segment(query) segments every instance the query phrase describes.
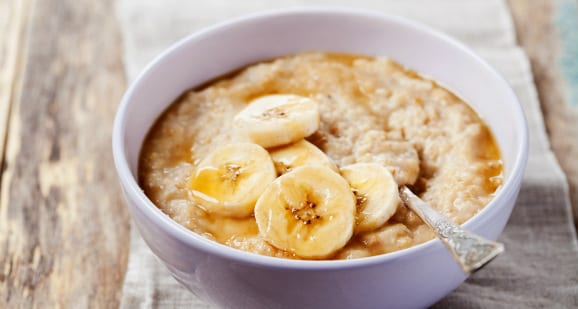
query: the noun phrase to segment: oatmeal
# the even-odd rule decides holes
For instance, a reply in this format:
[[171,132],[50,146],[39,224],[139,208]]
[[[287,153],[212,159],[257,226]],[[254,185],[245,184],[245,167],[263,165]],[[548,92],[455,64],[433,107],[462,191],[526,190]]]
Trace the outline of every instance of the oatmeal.
[[147,196],[164,212],[180,224],[205,237],[234,248],[270,256],[300,259],[346,259],[376,255],[403,249],[431,239],[435,236],[416,214],[401,204],[397,196],[397,185],[408,185],[414,192],[453,222],[461,224],[481,210],[491,199],[502,182],[502,165],[498,148],[489,129],[468,105],[449,91],[386,58],[310,52],[284,57],[250,66],[221,79],[185,93],[158,119],[144,142],[139,164],[139,181]]

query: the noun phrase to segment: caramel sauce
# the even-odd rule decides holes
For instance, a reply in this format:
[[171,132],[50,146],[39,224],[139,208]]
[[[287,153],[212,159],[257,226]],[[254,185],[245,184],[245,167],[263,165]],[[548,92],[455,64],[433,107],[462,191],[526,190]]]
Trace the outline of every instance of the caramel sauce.
[[[148,197],[162,210],[181,224],[198,233],[221,243],[258,253],[288,258],[299,258],[288,252],[281,252],[266,243],[257,242],[253,243],[239,241],[244,237],[257,237],[258,231],[254,218],[234,219],[208,213],[191,201],[188,192],[189,175],[180,175],[178,180],[161,179],[182,165],[192,169],[196,161],[202,159],[192,149],[202,143],[195,139],[204,128],[195,124],[204,111],[190,104],[191,96],[198,97],[211,90],[221,90],[239,97],[233,109],[238,110],[253,99],[265,95],[283,93],[290,93],[305,96],[325,96],[333,104],[331,87],[344,87],[344,93],[384,130],[389,130],[385,112],[372,108],[372,95],[378,91],[370,84],[366,90],[354,83],[356,76],[346,69],[353,69],[358,60],[375,61],[372,57],[367,56],[336,53],[310,54],[300,54],[320,61],[318,72],[306,65],[297,65],[288,69],[283,67],[285,62],[294,61],[301,55],[282,57],[248,65],[224,74],[192,88],[181,95],[159,116],[147,134],[140,153],[138,173],[139,183]],[[331,258],[346,258],[348,251],[359,250],[369,255],[381,254],[409,247],[430,239],[434,235],[423,230],[423,222],[409,209],[401,205],[395,214],[386,224],[381,232],[371,232],[354,236],[345,248]],[[471,117],[475,117],[482,129],[477,137],[472,150],[476,161],[485,162],[479,176],[483,179],[483,191],[490,196],[501,186],[503,169],[499,148],[490,130],[469,106],[465,105],[461,99],[431,80],[433,90],[443,92],[445,100],[453,104],[463,104]],[[324,128],[307,139],[322,150],[329,149],[328,144],[347,135],[334,123],[327,122]],[[429,182],[437,173],[420,168],[418,179],[411,187],[418,194],[426,192]],[[408,80],[428,81],[415,72],[393,62],[389,62],[389,69]],[[257,65],[271,69],[260,73],[272,75],[256,78],[259,83],[244,83],[245,79],[251,79]],[[417,94],[412,104],[423,107],[431,103],[426,96]],[[171,200],[188,201],[187,206],[178,207],[169,206]],[[383,98],[389,100],[396,89],[383,89]],[[379,240],[379,233],[399,238],[394,240]],[[189,114],[181,112],[183,105],[193,111]],[[203,123],[202,126],[221,126],[216,122]],[[208,102],[217,98],[208,95],[204,103]],[[336,85],[325,83],[323,79],[335,81]],[[233,87],[240,87],[243,91],[233,92]],[[405,139],[408,133],[402,130],[400,134]],[[190,122],[181,123],[189,118]]]

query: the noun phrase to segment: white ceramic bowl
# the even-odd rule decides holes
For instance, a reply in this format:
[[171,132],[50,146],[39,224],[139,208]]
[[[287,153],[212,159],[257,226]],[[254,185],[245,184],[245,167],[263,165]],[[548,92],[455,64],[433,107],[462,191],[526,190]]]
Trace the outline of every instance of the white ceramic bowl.
[[261,256],[236,250],[208,240],[182,227],[160,211],[143,193],[136,181],[138,158],[143,138],[159,114],[184,91],[207,80],[249,63],[306,50],[321,50],[372,55],[386,55],[411,68],[442,83],[468,101],[488,124],[496,136],[504,161],[505,181],[490,204],[465,224],[466,228],[494,240],[503,229],[515,203],[527,159],[527,128],[522,109],[513,91],[498,73],[465,46],[446,36],[414,22],[401,18],[366,11],[335,9],[296,9],[252,15],[221,24],[193,34],[174,45],[154,60],[128,89],[118,110],[113,135],[113,147],[115,163],[134,223],[153,252],[168,268],[175,278],[198,296],[221,307],[240,308],[418,308],[432,304],[453,290],[466,278],[440,242],[436,240],[393,253],[355,260],[329,261],[297,261]]

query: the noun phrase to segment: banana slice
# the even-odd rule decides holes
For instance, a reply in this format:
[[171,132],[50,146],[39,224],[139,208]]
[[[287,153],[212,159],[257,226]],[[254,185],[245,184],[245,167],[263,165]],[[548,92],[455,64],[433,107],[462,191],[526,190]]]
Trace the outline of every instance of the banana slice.
[[199,163],[190,180],[191,195],[206,212],[235,217],[242,217],[251,215],[256,201],[266,186],[272,182],[276,176],[274,165],[267,151],[259,145],[251,143],[232,143],[217,148]]
[[348,182],[356,198],[357,214],[356,223],[354,232],[358,233],[370,231],[380,227],[392,217],[401,201],[398,192],[398,186],[390,172],[383,165],[375,163],[358,163],[341,168],[341,173]]
[[280,175],[284,174],[299,166],[312,165],[325,166],[338,173],[338,169],[335,164],[329,157],[313,144],[305,140],[301,140],[301,141],[285,146],[280,147],[270,150],[270,154],[277,172]]
[[327,167],[306,165],[298,167],[276,179],[265,191],[258,200],[255,209],[255,217],[259,231],[266,241],[278,248],[295,254],[301,257],[314,259],[325,258],[330,256],[346,245],[353,233],[353,228],[355,221],[355,199],[345,179]]
[[234,119],[234,123],[238,133],[247,137],[252,141],[266,148],[279,146],[295,142],[314,133],[319,128],[320,118],[319,111],[317,102],[309,98],[295,95],[267,95],[252,101],[248,106],[237,114]]

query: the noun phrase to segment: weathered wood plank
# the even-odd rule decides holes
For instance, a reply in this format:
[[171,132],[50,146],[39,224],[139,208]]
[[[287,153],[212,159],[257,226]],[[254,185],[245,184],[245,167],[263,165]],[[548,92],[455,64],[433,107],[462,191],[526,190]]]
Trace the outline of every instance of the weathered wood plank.
[[125,85],[121,59],[121,45],[112,0],[95,1],[87,0],[45,0],[34,2],[30,23],[30,34],[25,52],[22,88],[14,97],[6,149],[6,161],[0,206],[0,307],[51,308],[117,308],[128,254],[129,220],[119,191],[110,149],[113,117]]
[[[576,10],[576,5],[570,2],[576,0],[564,0],[560,1],[544,0],[529,1],[525,0],[509,0],[516,27],[519,44],[523,47],[530,59],[534,76],[551,145],[558,160],[567,177],[574,214],[574,222],[578,224],[578,113],[571,106],[577,106],[578,102],[571,102],[570,89],[578,88],[577,81],[565,78],[563,71],[572,70],[578,75],[578,67],[568,67],[569,63],[561,60],[566,57],[578,57],[578,55],[568,55],[573,52],[565,46],[578,46],[578,42],[561,42],[569,39],[560,37],[561,32],[569,29],[561,29],[558,21],[560,10]],[[574,12],[565,12],[565,18],[578,18],[578,11]]]
[[18,87],[23,58],[20,53],[22,49],[28,16],[29,8],[29,0],[14,1],[10,0],[0,0],[0,167],[4,158],[4,150],[6,134],[8,126],[10,108],[13,97],[14,89]]

